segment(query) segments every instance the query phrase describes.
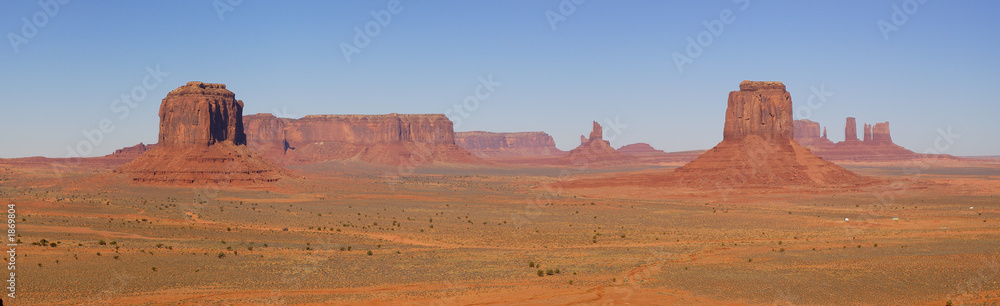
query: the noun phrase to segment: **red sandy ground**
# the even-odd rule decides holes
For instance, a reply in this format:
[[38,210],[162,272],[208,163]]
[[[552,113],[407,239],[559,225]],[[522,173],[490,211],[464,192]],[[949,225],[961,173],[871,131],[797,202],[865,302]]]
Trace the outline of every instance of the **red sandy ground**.
[[[659,175],[673,171],[670,167],[626,168],[514,166],[403,168],[330,163],[293,167],[295,178],[264,185],[175,187],[138,185],[111,173],[109,168],[76,166],[57,171],[49,164],[22,164],[0,159],[0,197],[18,207],[18,302],[26,304],[132,303],[229,304],[578,304],[910,304],[923,305],[996,303],[1000,297],[1000,166],[992,160],[847,163],[842,166],[872,179],[866,184],[829,186],[683,187],[649,184],[572,184]],[[559,269],[560,273],[538,276],[537,270]],[[57,246],[31,245],[44,239]]]

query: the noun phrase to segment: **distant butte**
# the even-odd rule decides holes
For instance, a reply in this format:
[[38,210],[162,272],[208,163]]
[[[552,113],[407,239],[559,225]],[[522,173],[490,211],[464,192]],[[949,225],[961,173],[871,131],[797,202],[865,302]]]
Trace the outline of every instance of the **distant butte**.
[[[918,154],[892,142],[889,126],[889,122],[883,122],[872,124],[863,123],[863,138],[859,140],[857,136],[857,120],[853,117],[847,117],[845,129],[845,141],[834,143],[825,137],[818,137],[819,124],[806,119],[795,121],[795,140],[808,148],[815,154],[832,161],[881,161],[904,160],[918,158],[933,157],[925,154]],[[953,158],[946,155],[935,156]]]
[[611,146],[609,141],[603,140],[603,128],[598,122],[594,121],[592,130],[589,136],[585,138],[581,135],[581,140],[582,144],[568,153],[563,160],[575,165],[580,165],[598,162],[620,161],[630,159],[630,156],[619,153]]
[[561,156],[567,153],[556,148],[553,137],[544,132],[533,132],[499,133],[479,131],[471,131],[469,132],[456,132],[455,137],[456,144],[477,156],[483,158],[506,157],[538,157]]

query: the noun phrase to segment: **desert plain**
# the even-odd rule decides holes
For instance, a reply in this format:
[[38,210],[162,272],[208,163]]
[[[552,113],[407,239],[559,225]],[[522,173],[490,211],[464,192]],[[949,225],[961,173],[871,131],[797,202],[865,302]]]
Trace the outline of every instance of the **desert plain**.
[[597,304],[895,304],[994,303],[1000,296],[1000,165],[991,160],[927,161],[851,163],[845,168],[877,180],[865,186],[846,188],[663,188],[657,187],[565,188],[555,183],[584,178],[598,179],[619,174],[668,171],[677,165],[590,168],[439,165],[423,167],[401,176],[398,167],[377,167],[346,162],[290,167],[296,177],[263,186],[142,186],[109,174],[109,169],[85,165],[60,172],[51,167],[6,161],[0,168],[0,195],[17,210],[18,302],[66,304],[141,303],[243,304],[247,303],[536,304],[592,303]]

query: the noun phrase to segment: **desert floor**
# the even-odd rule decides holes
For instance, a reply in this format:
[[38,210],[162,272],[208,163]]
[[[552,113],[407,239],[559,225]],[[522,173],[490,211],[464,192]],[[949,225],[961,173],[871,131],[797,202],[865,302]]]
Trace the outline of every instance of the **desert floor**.
[[[893,304],[996,303],[1000,298],[1000,163],[980,162],[915,163],[846,165],[851,171],[878,178],[879,183],[861,187],[736,189],[721,187],[708,190],[662,187],[560,189],[552,186],[568,171],[554,168],[477,169],[445,166],[419,169],[376,168],[359,171],[335,164],[293,168],[298,178],[263,187],[204,186],[168,187],[134,185],[115,177],[106,169],[57,172],[52,167],[0,165],[0,199],[15,204],[18,246],[16,299],[4,298],[9,303],[263,303],[566,304],[570,303],[619,304]],[[669,171],[670,166],[645,169],[571,169],[572,177],[612,177],[620,171]]]

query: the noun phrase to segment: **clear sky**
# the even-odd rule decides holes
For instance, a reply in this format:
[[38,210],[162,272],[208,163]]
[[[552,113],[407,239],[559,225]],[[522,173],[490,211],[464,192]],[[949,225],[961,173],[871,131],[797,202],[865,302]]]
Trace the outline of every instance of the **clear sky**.
[[[615,147],[643,141],[665,151],[709,149],[721,140],[727,95],[744,79],[783,81],[792,95],[798,119],[807,117],[829,127],[831,140],[842,141],[845,117],[857,116],[859,124],[890,121],[894,142],[920,153],[934,147],[953,155],[1000,155],[1000,93],[1000,1],[869,1],[611,1],[607,0],[441,1],[404,0],[390,10],[391,1],[211,1],[53,1],[45,6],[36,1],[3,1],[0,10],[0,96],[0,157],[44,156],[65,158],[68,146],[86,157],[108,154],[120,147],[157,142],[159,101],[171,90],[189,81],[225,83],[245,104],[244,114],[268,112],[291,118],[314,114],[444,113],[449,110],[457,131],[545,131],[552,135],[560,149],[573,149],[595,120],[605,125],[605,136]],[[482,85],[477,103],[473,101],[482,79],[492,78],[492,91]],[[691,59],[678,69],[675,53]],[[959,138],[938,140],[948,129]],[[376,35],[358,38],[355,27]],[[343,47],[358,48],[347,61]]]

